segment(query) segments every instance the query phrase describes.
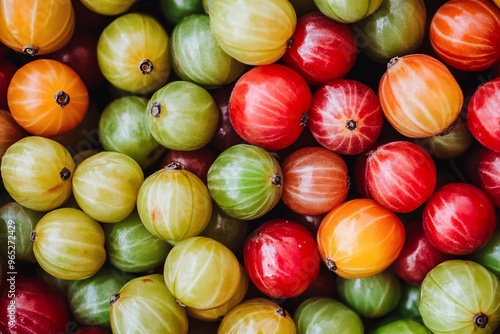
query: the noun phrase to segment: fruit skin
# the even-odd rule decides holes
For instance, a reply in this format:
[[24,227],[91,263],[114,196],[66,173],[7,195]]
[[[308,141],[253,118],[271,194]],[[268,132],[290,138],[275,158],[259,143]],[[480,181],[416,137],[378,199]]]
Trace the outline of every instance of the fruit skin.
[[476,72],[488,69],[500,59],[500,10],[488,0],[451,0],[442,5],[433,16],[429,28],[429,39],[433,49],[445,63],[459,70]]
[[31,134],[46,137],[52,137],[65,134],[74,129],[81,123],[87,112],[89,105],[89,96],[87,88],[76,72],[69,66],[59,61],[50,59],[37,59],[20,67],[11,79],[8,90],[7,95],[9,109],[16,122]]
[[246,300],[229,311],[222,320],[218,329],[218,333],[277,333],[296,334],[296,328],[291,315],[283,308],[278,305],[275,301],[265,298],[258,297]]
[[312,286],[318,275],[320,264],[320,260],[315,240],[309,231],[299,223],[292,221],[280,219],[274,219],[266,222],[255,229],[247,239],[243,248],[243,256],[246,270],[252,283],[262,292],[271,298],[284,299],[296,297]]
[[68,310],[64,299],[45,282],[35,277],[24,275],[6,276],[7,281],[2,286],[0,297],[0,331],[3,333],[64,333],[70,320]]
[[252,1],[236,0],[217,0],[210,7],[210,26],[221,48],[232,57],[241,62],[250,65],[264,65],[273,63],[280,59],[286,50],[287,44],[296,27],[297,17],[292,4],[286,0],[256,0]]
[[476,89],[467,106],[467,122],[469,129],[476,140],[484,146],[496,152],[500,152],[500,128],[497,120],[500,118],[500,78],[495,79],[485,83]]
[[469,254],[479,249],[485,245],[492,236],[496,227],[496,213],[493,204],[486,194],[479,188],[468,183],[454,182],[445,185],[439,188],[429,199],[424,208],[422,219],[424,232],[429,241],[439,250],[444,253],[456,255],[464,255]]
[[276,207],[282,196],[282,172],[280,164],[269,152],[257,146],[246,144],[239,144],[230,147],[221,153],[210,167],[207,177],[207,184],[212,198],[224,213],[232,217],[243,220],[251,220],[259,218]]
[[500,152],[495,152],[487,148],[482,148],[479,154],[479,159],[478,172],[480,181],[480,185],[482,189],[490,198],[497,209],[500,208],[500,188],[498,185],[500,182]]
[[104,76],[112,85],[121,90],[136,94],[148,94],[153,92],[165,85],[170,75],[171,68],[168,45],[169,37],[167,32],[157,19],[150,15],[142,13],[126,13],[115,18],[100,34],[97,46],[97,58],[100,70]]
[[6,0],[2,2],[2,10],[0,13],[0,41],[12,49],[18,52],[22,52],[30,56],[47,54],[58,50],[67,44],[72,37],[75,27],[75,12],[71,0],[32,0],[20,2],[15,0]]
[[323,333],[332,332],[339,333],[344,331],[353,334],[360,334],[364,333],[364,325],[359,315],[347,306],[339,301],[331,298],[321,297],[315,297],[304,300],[293,314],[293,318],[296,324],[298,334],[309,333]]
[[361,20],[370,15],[379,8],[383,1],[384,0],[357,0],[348,2],[344,1],[326,0],[314,0],[314,3],[323,14],[337,21],[345,23],[353,23]]
[[31,235],[31,240],[33,244],[33,251],[38,264],[48,273],[57,278],[65,280],[79,280],[93,276],[103,265],[106,259],[105,244],[105,236],[100,224],[79,209],[73,208],[60,208],[46,213],[37,223]]
[[229,100],[229,114],[232,125],[240,137],[250,144],[272,151],[280,150],[289,146],[297,140],[305,126],[304,116],[307,112],[312,100],[311,90],[302,76],[289,67],[276,63],[254,67],[242,75],[235,84]]
[[232,298],[240,286],[241,274],[240,265],[235,255],[223,244],[211,238],[200,236],[196,236],[178,241],[166,257],[163,274],[165,282],[168,288],[179,302],[189,307],[197,309],[210,309],[222,306]]
[[137,277],[125,283],[118,293],[110,297],[110,322],[112,332],[118,334],[130,333],[130,331],[141,333],[188,334],[188,319],[184,308],[177,303],[175,298],[167,287],[161,274],[151,274]]
[[387,64],[392,57],[408,55],[417,52],[423,43],[426,36],[427,23],[426,4],[424,0],[411,0],[407,1],[393,0],[383,0],[382,3],[376,11],[362,20],[353,24],[352,26],[359,48],[370,58],[378,63]]
[[391,211],[381,206],[371,199],[356,198],[345,202],[332,210],[324,217],[318,230],[317,238],[318,248],[322,259],[326,264],[328,268],[343,278],[351,279],[368,277],[384,271],[394,262],[403,248],[405,236],[404,226],[400,219]]
[[[442,62],[429,55],[415,53],[405,56],[392,58],[387,69],[380,80],[378,90],[379,98],[384,115],[390,124],[401,134],[410,138],[423,138],[441,133],[455,121],[461,111],[464,100],[462,90],[456,79]],[[431,85],[434,89],[428,90]]]
[[19,140],[8,148],[2,158],[0,170],[4,186],[8,193],[18,203],[30,209],[40,211],[47,211],[60,207],[70,196],[72,191],[71,182],[75,168],[75,163],[67,149],[56,141],[41,136],[28,136]]
[[355,63],[357,50],[354,35],[349,25],[338,22],[316,11],[305,15],[299,18],[294,32],[293,39],[282,58],[284,64],[295,70],[311,85],[320,85],[332,80],[342,78],[351,70]]
[[[419,307],[423,322],[433,333],[449,333],[451,328],[458,333],[472,333],[476,332],[493,333],[500,323],[500,281],[495,275],[476,262],[456,259],[443,262],[431,270],[422,283]],[[457,296],[462,296],[458,301]]]
[[431,156],[422,148],[416,144],[408,141],[394,141],[380,145],[368,154],[365,170],[365,178],[371,197],[380,204],[385,207],[394,212],[401,213],[408,213],[413,211],[425,203],[425,202],[433,193],[435,189],[437,181],[437,173],[435,164]]

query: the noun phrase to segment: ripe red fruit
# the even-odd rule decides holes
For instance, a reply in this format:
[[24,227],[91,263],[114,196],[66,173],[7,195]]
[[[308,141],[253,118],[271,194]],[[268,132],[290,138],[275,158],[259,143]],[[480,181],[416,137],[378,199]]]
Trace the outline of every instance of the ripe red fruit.
[[20,276],[14,277],[14,281],[9,281],[9,276],[2,286],[0,298],[0,332],[5,333],[66,333],[66,326],[69,322],[69,314],[64,299],[53,290],[46,282],[31,276]]
[[273,63],[268,65],[257,66],[249,70],[238,79],[232,91],[229,102],[229,114],[231,122],[238,135],[248,143],[271,151],[284,149],[297,140],[304,128],[305,124],[303,117],[310,105],[312,96],[311,91],[305,80],[296,72],[290,68],[280,64]]
[[397,259],[393,262],[392,267],[395,274],[408,284],[419,286],[428,272],[438,264],[448,259],[451,259],[451,255],[442,252],[435,248],[425,235],[421,221],[413,221],[405,226],[406,237],[403,248]]
[[346,79],[337,79],[321,86],[313,94],[311,106],[309,110],[307,124],[318,143],[324,147],[340,154],[353,155],[361,153],[370,147],[380,135],[383,123],[383,113],[378,98],[373,90],[359,81]]
[[497,78],[482,85],[475,91],[469,102],[467,109],[467,124],[472,134],[480,144],[496,152],[500,152],[500,78]]
[[316,11],[305,15],[299,18],[293,35],[292,40],[283,57],[283,62],[303,76],[306,81],[312,85],[318,85],[323,84],[331,80],[342,78],[350,71],[356,61],[357,47],[355,38],[353,32],[348,24],[336,21],[326,16],[320,12]]
[[394,212],[403,213],[407,213],[416,209],[420,206],[431,196],[435,189],[437,181],[437,175],[435,163],[430,155],[422,148],[416,144],[408,141],[395,141],[380,145],[374,151],[369,154],[366,163],[365,176],[370,194],[374,200],[383,206]]
[[494,206],[486,194],[479,188],[467,183],[457,183],[445,184],[435,192],[427,202],[424,208],[423,215],[423,228],[426,236],[433,245],[442,252],[455,255],[464,255],[469,254],[483,247],[489,240],[493,234],[496,226],[496,214]]
[[263,293],[272,298],[284,299],[298,296],[312,285],[317,277],[320,266],[320,259],[315,240],[309,231],[302,225],[293,221],[282,219],[273,219],[267,221],[255,229],[246,240],[243,250],[244,265],[251,282]]
[[484,192],[489,196],[496,208],[500,208],[500,152],[496,152],[486,148],[483,148],[479,154],[478,170],[480,185]]

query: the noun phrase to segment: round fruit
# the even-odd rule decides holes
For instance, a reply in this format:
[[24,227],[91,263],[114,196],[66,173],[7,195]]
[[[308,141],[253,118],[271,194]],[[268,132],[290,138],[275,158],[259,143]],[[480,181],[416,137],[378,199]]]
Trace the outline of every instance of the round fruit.
[[445,63],[460,70],[469,71],[481,71],[489,68],[500,59],[500,11],[491,1],[483,0],[453,0],[445,3],[439,8],[432,18],[429,28],[429,39],[434,50]]
[[280,64],[271,64],[254,67],[240,77],[234,86],[229,101],[229,112],[230,120],[236,132],[248,143],[269,150],[281,150],[291,145],[299,137],[305,126],[307,112],[311,102],[312,94],[307,82],[296,72],[288,67]]
[[74,208],[62,208],[53,210],[43,216],[38,222],[31,235],[31,240],[33,244],[33,249],[36,260],[44,270],[54,277],[67,280],[78,280],[87,278],[92,276],[101,268],[105,261],[106,255],[104,246],[105,238],[104,233],[101,227],[97,222],[82,211]]
[[76,72],[70,67],[56,60],[44,59],[37,59],[22,66],[15,74],[10,83],[7,96],[9,109],[17,123],[32,134],[47,137],[57,136],[69,132],[80,124],[87,112],[89,104],[89,98],[87,88]]
[[347,165],[341,156],[325,148],[317,147],[306,147],[296,150],[286,157],[282,164],[283,178],[284,177],[282,198],[285,205],[295,212],[304,215],[315,215],[324,214],[330,211],[345,200],[348,193],[350,182]]
[[384,0],[357,0],[346,2],[347,1],[329,0],[313,0],[319,10],[325,15],[337,21],[347,23],[353,23],[361,20],[370,15],[379,8],[383,1]]
[[386,71],[380,81],[378,91],[383,113],[391,125],[399,132],[405,136],[412,138],[420,138],[427,137],[441,133],[449,127],[457,118],[461,110],[463,102],[463,94],[460,86],[446,66],[435,58],[424,54],[413,54],[394,58],[390,62]]
[[100,142],[106,151],[112,151],[126,154],[132,158],[143,168],[149,167],[165,152],[165,148],[158,143],[150,133],[144,113],[147,106],[148,100],[145,98],[137,96],[126,96],[114,100],[105,107],[100,116],[98,123],[98,133]]
[[166,258],[164,269],[164,277],[166,285],[178,301],[186,306],[197,309],[208,309],[218,307],[229,301],[239,288],[241,277],[240,265],[235,255],[223,244],[210,238],[197,236],[178,241]]
[[360,316],[368,318],[377,318],[389,314],[398,304],[401,294],[402,284],[398,277],[390,270],[386,270],[382,272],[368,277],[355,279],[346,279],[339,276],[337,288],[339,294],[339,298],[343,301]]
[[171,69],[168,46],[169,37],[163,26],[152,16],[142,13],[127,13],[116,18],[104,29],[100,35],[97,47],[98,64],[104,77],[113,85],[119,89],[138,94],[145,94],[153,92],[161,87],[167,82]]
[[422,283],[419,307],[423,322],[433,333],[449,333],[450,329],[462,333],[493,333],[500,323],[500,282],[498,278],[482,266],[472,261],[458,260],[448,260],[438,265],[430,271]]
[[192,82],[200,85],[208,89],[229,84],[233,82],[247,69],[246,65],[238,61],[230,56],[222,50],[217,41],[210,28],[210,19],[207,15],[199,14],[194,14],[176,24],[172,32],[170,41],[171,45],[172,68],[177,75],[183,80]]
[[75,163],[69,152],[58,142],[44,137],[34,136],[29,136],[21,139],[9,147],[2,158],[1,165],[1,174],[5,188],[11,197],[20,204],[30,209],[41,211],[48,211],[56,208],[63,204],[70,196],[72,192],[71,182],[75,168]]
[[301,303],[293,315],[293,319],[297,325],[297,334],[336,332],[334,333],[346,332],[352,334],[360,334],[364,333],[364,325],[359,315],[341,302],[330,298],[320,297],[315,297],[307,299]]
[[381,206],[371,199],[358,198],[347,201],[330,211],[323,219],[318,230],[317,238],[318,248],[322,259],[330,270],[342,277],[351,279],[368,277],[384,271],[395,261],[403,247],[405,236],[404,226],[400,219],[391,211]]
[[221,48],[232,57],[243,63],[251,65],[261,65],[273,63],[281,58],[284,53],[296,26],[297,16],[291,3],[286,0],[255,0],[251,1],[233,0],[217,0],[210,7],[210,26]]
[[94,12],[101,15],[107,15],[112,16],[122,14],[126,12],[137,0],[80,0],[85,7]]
[[173,163],[155,172],[147,177],[140,188],[137,198],[137,209],[141,220],[150,233],[159,238],[172,243],[200,234],[208,224],[211,216],[212,208],[212,201],[206,185],[197,176]]
[[281,199],[282,191],[282,171],[279,163],[268,151],[256,146],[245,144],[239,144],[230,147],[221,153],[216,159],[208,171],[207,182],[211,197],[226,214],[237,219],[248,220],[259,218],[274,208]]
[[75,171],[72,182],[74,197],[80,208],[91,217],[99,222],[110,223],[114,223],[120,221],[128,216],[134,209],[136,205],[137,194],[144,180],[144,175],[143,171],[136,161],[124,154],[116,152],[103,151],[87,158],[78,165]]
[[318,275],[320,264],[320,260],[315,240],[309,231],[302,225],[296,222],[282,219],[272,219],[257,227],[248,237],[243,248],[243,257],[246,270],[252,283],[262,292],[271,298],[284,299],[296,297],[312,286]]
[[1,4],[2,9],[0,12],[0,41],[12,49],[18,52],[22,52],[30,56],[41,55],[53,52],[61,48],[68,43],[73,34],[75,26],[75,13],[71,0],[30,0],[20,2],[16,0],[4,0]]
[[110,263],[116,268],[125,272],[132,273],[140,273],[155,269],[162,266],[172,246],[163,240],[156,237],[149,232],[142,222],[136,210],[134,210],[130,215],[121,221],[114,224],[107,224],[103,226],[106,238],[105,246],[107,255]]
[[296,328],[293,320],[291,316],[285,309],[281,307],[275,302],[269,299],[261,298],[253,298],[243,302],[229,311],[222,320],[218,329],[218,333],[257,333],[296,334]]
[[204,88],[196,84],[186,81],[172,81],[156,91],[149,100],[146,109],[147,122],[150,132],[157,142],[168,149],[189,151],[198,149],[206,145],[210,142],[216,131],[219,119],[219,113],[214,100],[208,91]]
[[110,321],[112,333],[123,334],[132,332],[141,333],[188,334],[188,319],[185,310],[177,301],[165,284],[163,277],[159,274],[152,274],[135,278],[125,283],[118,293],[111,296],[109,300],[110,310]]

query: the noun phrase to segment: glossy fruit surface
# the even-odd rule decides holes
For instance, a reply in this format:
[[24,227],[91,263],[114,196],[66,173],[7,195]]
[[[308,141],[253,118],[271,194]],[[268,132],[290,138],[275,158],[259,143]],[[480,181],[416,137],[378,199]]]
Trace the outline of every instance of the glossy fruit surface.
[[14,276],[14,280],[7,281],[2,286],[0,298],[0,330],[4,333],[55,333],[64,332],[69,320],[69,314],[64,299],[44,281],[30,276]]
[[45,54],[53,52],[63,47],[71,38],[73,34],[75,25],[75,14],[71,0],[32,0],[20,2],[13,0],[2,1],[0,15],[0,41],[15,51],[24,53],[32,56]]
[[76,72],[70,67],[56,60],[44,59],[38,59],[24,65],[14,75],[10,83],[7,95],[9,108],[16,122],[33,135],[39,135],[47,137],[60,135],[68,132],[75,128],[83,119],[87,111],[89,100],[87,88]]
[[110,319],[111,329],[113,333],[120,334],[128,333],[131,331],[145,333],[188,334],[188,320],[184,308],[177,303],[175,298],[165,284],[162,275],[158,274],[151,274],[134,278],[129,281],[122,287],[118,293],[110,296]]
[[138,94],[145,94],[153,92],[161,87],[167,82],[171,69],[168,53],[168,45],[169,37],[163,26],[152,16],[141,13],[127,13],[116,18],[104,29],[100,35],[97,47],[98,64],[104,77],[114,86],[119,89]]
[[418,334],[431,334],[430,330],[423,325],[421,323],[411,319],[394,319],[396,320],[389,321],[376,327],[371,333],[374,334],[388,334],[397,333]]
[[500,116],[499,105],[500,107],[500,78],[497,78],[482,85],[474,92],[467,107],[467,124],[474,138],[484,146],[496,152],[500,152],[500,128],[497,121]]
[[429,38],[435,52],[445,63],[455,68],[466,71],[481,71],[489,68],[500,59],[500,9],[487,0],[453,0],[442,5],[433,16],[429,28]]
[[[393,58],[389,64],[387,70],[381,78],[378,90],[380,102],[385,116],[391,125],[399,132],[405,136],[412,138],[421,138],[439,134],[451,125],[457,118],[461,110],[463,102],[463,95],[462,90],[458,83],[446,66],[434,57],[423,54],[412,54]],[[435,89],[429,90],[429,85],[435,85]]]
[[480,264],[496,275],[500,280],[500,231],[496,230],[491,238],[485,246],[474,252],[470,254],[467,258],[476,262]]
[[292,316],[296,324],[298,334],[313,333],[324,333],[329,331],[336,332],[340,332],[345,331],[354,334],[360,334],[364,333],[364,327],[361,319],[359,315],[340,301],[331,298],[319,297],[307,299],[301,303]]
[[285,53],[287,44],[295,29],[297,18],[293,7],[287,0],[259,0],[253,1],[229,0],[215,1],[210,7],[210,26],[221,48],[232,57],[243,63],[251,65],[263,65],[275,62]]
[[160,267],[164,262],[172,246],[163,240],[156,237],[149,232],[142,222],[136,210],[134,210],[130,215],[121,221],[114,224],[107,224],[103,226],[106,238],[105,247],[106,245],[106,251],[109,261],[115,268],[128,273],[138,273],[145,272]]
[[168,255],[164,267],[164,275],[165,283],[176,299],[186,306],[198,309],[206,309],[218,307],[227,302],[236,292],[240,284],[241,276],[240,265],[235,255],[223,244],[210,238],[197,236],[178,241]]
[[495,152],[489,149],[485,148],[481,150],[479,156],[479,160],[478,171],[480,182],[481,187],[489,197],[492,201],[496,208],[500,208],[500,152]]
[[352,28],[357,39],[357,44],[360,48],[367,56],[376,61],[385,64],[392,58],[411,54],[417,51],[423,43],[427,27],[426,20],[427,19],[426,4],[424,0],[411,0],[407,1],[395,0],[383,0],[375,12],[362,20],[354,24]]
[[139,190],[136,206],[141,220],[150,233],[161,239],[174,243],[185,238],[196,236],[204,230],[210,220],[212,209],[212,201],[207,186],[193,173],[178,167],[173,164],[155,172],[146,178]]
[[322,85],[314,92],[311,105],[309,110],[307,124],[314,137],[322,146],[339,154],[353,155],[358,154],[368,149],[380,135],[384,119],[380,103],[374,91],[364,84],[356,80],[344,79],[337,79]]
[[259,218],[274,208],[282,197],[282,171],[279,163],[269,152],[257,146],[246,144],[239,144],[230,147],[221,153],[216,159],[208,171],[207,180],[208,189],[212,198],[223,211],[230,216],[238,219],[247,220]]
[[1,167],[1,174],[5,188],[11,197],[20,204],[30,209],[41,211],[47,211],[57,208],[67,200],[72,193],[71,182],[75,168],[75,163],[69,152],[60,144],[48,138],[36,136],[29,136],[21,139],[9,147],[2,158]]
[[286,157],[282,164],[283,178],[284,178],[282,198],[284,203],[293,211],[300,214],[312,215],[325,214],[344,201],[348,193],[350,182],[347,165],[341,156],[325,148],[319,147],[307,147],[296,150]]
[[423,217],[423,226],[425,234],[431,243],[438,249],[443,252],[448,254],[461,255],[469,254],[485,245],[492,236],[496,226],[496,214],[495,209],[491,201],[485,193],[479,188],[467,183],[451,183],[443,186],[436,191],[427,202],[424,208]]
[[241,76],[235,84],[229,100],[229,114],[231,122],[239,136],[250,144],[258,146],[268,150],[279,150],[289,146],[299,137],[305,125],[303,117],[310,105],[312,96],[311,91],[305,80],[297,72],[281,64],[270,64],[254,67]]
[[368,277],[355,279],[346,279],[339,276],[337,288],[340,299],[360,316],[371,318],[377,318],[386,315],[396,307],[399,301],[401,294],[401,282],[397,276],[390,270],[386,270],[382,272]]
[[314,0],[315,4],[320,11],[327,16],[332,18],[340,22],[349,23],[354,23],[370,15],[380,6],[383,1],[381,0],[359,0],[351,1],[348,3],[344,1],[330,0]]
[[7,265],[11,264],[15,264],[16,260],[33,263],[36,262],[33,251],[33,246],[30,239],[30,235],[37,223],[45,213],[29,209],[14,201],[12,201],[5,204],[0,207],[0,245],[3,252],[1,257],[6,261]]
[[[452,330],[457,333],[493,333],[500,323],[500,282],[497,277],[482,266],[472,261],[456,260],[449,260],[440,264],[430,271],[422,283],[419,307],[423,322],[433,333],[446,333]],[[462,296],[459,301],[456,296]]]
[[106,259],[106,255],[104,245],[104,233],[100,225],[81,210],[73,208],[62,208],[53,210],[43,216],[38,222],[31,236],[34,254],[37,261],[43,269],[53,276],[61,279],[72,280],[85,279],[95,274],[102,266]]
[[99,140],[105,150],[117,152],[125,154],[134,159],[142,168],[146,168],[150,166],[165,152],[165,148],[156,141],[150,132],[144,114],[148,101],[146,98],[135,96],[126,96],[114,100],[107,105],[100,115],[98,126]]
[[[392,212],[384,208],[371,199],[359,199],[350,200],[338,206],[328,213],[322,221],[318,231],[317,240],[320,256],[330,270],[342,277],[351,279],[367,277],[381,272],[388,268],[397,257],[403,247],[405,236],[404,226],[399,218]],[[351,233],[354,229],[357,233]]]
[[312,285],[317,277],[320,265],[320,260],[315,240],[309,231],[303,226],[297,222],[281,219],[274,219],[266,222],[253,231],[247,239],[243,249],[243,254],[245,267],[251,281],[259,290],[271,298],[284,299],[298,296]]
[[148,126],[151,133],[157,142],[168,149],[181,150],[193,150],[198,149],[208,144],[214,135],[218,124],[219,114],[214,100],[208,91],[204,88],[191,82],[185,81],[172,81],[159,89],[152,95],[145,110]]
[[435,164],[432,158],[426,151],[416,144],[408,141],[394,141],[378,146],[374,151],[370,152],[366,162],[365,175],[366,181],[370,194],[374,200],[383,206],[394,212],[407,213],[415,210],[419,207],[433,194],[437,181],[437,173]]
[[265,333],[288,334],[295,334],[296,330],[294,322],[290,314],[285,309],[281,307],[275,302],[269,299],[263,298],[253,298],[243,302],[229,311],[220,323],[217,333]]
[[100,222],[109,223],[115,223],[125,218],[134,210],[139,190],[144,180],[144,173],[138,163],[130,157],[122,153],[106,151],[103,151],[85,159],[78,165],[73,175],[72,184],[73,193],[80,208],[92,218]]
[[160,0],[159,3],[161,12],[165,18],[170,24],[175,25],[179,23],[182,19],[188,16],[196,14],[203,14],[204,12],[202,0]]
[[421,221],[413,221],[405,226],[405,243],[400,254],[392,265],[393,272],[405,282],[419,287],[428,272],[438,264],[446,260],[452,259],[450,255],[446,254],[435,248],[425,235]]
[[106,15],[113,16],[125,13],[135,2],[135,0],[106,0],[102,1],[96,0],[81,0],[82,4],[92,11],[98,14],[102,15]]
[[172,68],[177,75],[183,80],[193,82],[207,88],[213,88],[233,83],[247,68],[247,66],[228,55],[218,44],[216,39],[210,28],[210,19],[207,15],[199,14],[195,14],[190,16],[175,26],[172,32],[170,41],[171,45]]
[[193,173],[205,183],[207,183],[207,174],[210,167],[215,160],[217,156],[213,150],[208,146],[204,146],[198,149],[190,151],[176,150],[168,150],[161,161],[161,166],[167,166],[172,163],[180,164],[182,168],[187,170]]
[[72,314],[80,325],[93,326],[98,326],[106,328],[110,328],[110,316],[109,297],[119,292],[119,291],[126,282],[126,279],[119,274],[117,270],[108,266],[105,266],[95,274],[87,279],[70,281],[68,284],[68,298],[69,308]]
[[290,67],[299,73],[309,84],[316,85],[323,84],[328,81],[344,77],[351,69],[354,65],[356,60],[356,42],[352,31],[349,25],[338,22],[326,16],[320,12],[316,11],[299,18],[293,36],[293,42],[291,42],[282,58],[284,64]]

